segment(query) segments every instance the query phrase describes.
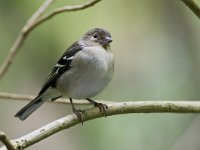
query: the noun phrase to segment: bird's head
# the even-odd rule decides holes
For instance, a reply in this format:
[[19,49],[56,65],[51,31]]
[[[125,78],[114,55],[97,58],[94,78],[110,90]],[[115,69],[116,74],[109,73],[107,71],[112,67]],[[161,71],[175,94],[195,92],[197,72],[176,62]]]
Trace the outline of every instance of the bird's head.
[[90,46],[100,46],[105,48],[106,49],[107,49],[112,41],[112,39],[110,33],[104,29],[100,28],[95,28],[91,30],[90,30],[84,34],[81,38],[81,42],[85,45]]

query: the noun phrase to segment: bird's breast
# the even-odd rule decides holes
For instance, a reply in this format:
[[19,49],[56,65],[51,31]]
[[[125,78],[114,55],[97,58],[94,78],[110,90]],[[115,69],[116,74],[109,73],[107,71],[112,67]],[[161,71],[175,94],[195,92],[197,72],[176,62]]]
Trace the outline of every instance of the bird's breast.
[[88,98],[92,97],[96,95],[104,89],[113,77],[114,66],[114,62],[112,53],[102,48],[98,48],[94,49],[93,47],[88,47],[90,48],[86,48],[81,51],[77,53],[72,62],[70,71],[66,72],[60,79],[64,82],[62,90],[68,97],[76,98],[77,99]]

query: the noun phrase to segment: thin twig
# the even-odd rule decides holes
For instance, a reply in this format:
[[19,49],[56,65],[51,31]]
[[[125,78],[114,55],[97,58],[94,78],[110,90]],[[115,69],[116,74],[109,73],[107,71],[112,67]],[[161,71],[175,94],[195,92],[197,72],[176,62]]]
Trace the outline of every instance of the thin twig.
[[27,36],[30,29],[29,26],[37,20],[44,12],[47,8],[54,0],[46,0],[41,6],[31,17],[27,22],[25,26],[23,27],[18,36],[16,40],[11,48],[8,53],[7,56],[4,61],[0,68],[0,80],[3,77],[12,63],[12,62],[17,54],[20,48],[23,44]]
[[[23,100],[27,101],[27,100],[29,101],[34,99],[35,97],[36,96],[28,95],[16,94],[12,93],[0,92],[0,99],[4,99],[15,100]],[[90,103],[88,101],[84,100],[74,100],[74,104],[79,105],[89,105]],[[53,102],[59,103],[70,104],[70,103],[69,99],[59,98],[61,99],[57,99],[56,101]],[[99,101],[102,103],[109,104],[114,102],[108,101]],[[52,101],[47,101],[50,102]]]
[[15,144],[14,146],[13,144],[9,138],[7,137],[5,133],[0,131],[0,141],[2,141],[2,142],[6,147],[8,150],[16,150],[15,148]]
[[181,0],[182,2],[192,10],[195,15],[196,13],[196,15],[200,20],[200,4],[198,4],[196,0]]
[[33,24],[39,17],[43,15],[45,11],[54,1],[55,0],[45,0],[43,4],[32,16],[28,21],[26,25],[29,26],[31,25],[29,24]]
[[0,67],[0,79],[3,77],[8,70],[22,45],[27,37],[28,34],[36,27],[42,23],[43,23],[54,16],[58,14],[63,12],[81,10],[90,7],[101,1],[102,0],[93,0],[84,4],[80,5],[71,6],[67,6],[55,9],[55,10],[46,15],[42,16],[47,8],[54,0],[46,0],[40,8],[36,11],[23,28],[17,37],[17,38],[13,45],[9,51],[3,63]]
[[40,24],[50,19],[56,15],[60,14],[60,13],[72,11],[82,10],[92,6],[101,1],[102,0],[94,0],[90,1],[82,5],[70,6],[66,6],[58,8],[47,14],[38,19],[34,24],[33,23],[31,29],[32,27],[32,29],[39,25]]
[[[200,102],[198,101],[137,101],[135,102],[125,102],[110,104],[108,105],[107,114],[108,116],[120,114],[135,113],[200,113]],[[28,147],[54,134],[62,130],[67,129],[80,123],[80,121],[75,114],[71,114],[67,116],[57,120],[42,127],[28,134],[17,139],[11,141],[14,145],[20,149],[23,149]],[[104,117],[105,114],[102,112],[100,112],[98,108],[94,108],[86,110],[85,109],[84,115],[83,113],[82,118],[84,122],[90,120],[95,119],[100,117]],[[1,147],[0,150],[1,150],[5,147]]]

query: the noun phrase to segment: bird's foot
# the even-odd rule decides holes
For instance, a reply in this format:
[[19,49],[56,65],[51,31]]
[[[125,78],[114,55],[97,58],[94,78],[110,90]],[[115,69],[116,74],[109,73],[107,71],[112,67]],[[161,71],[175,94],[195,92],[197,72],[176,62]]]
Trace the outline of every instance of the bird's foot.
[[104,112],[106,118],[107,116],[107,110],[108,106],[105,104],[97,102],[88,98],[85,99],[87,100],[91,103],[95,105],[94,106],[99,108],[100,112]]
[[94,106],[99,108],[100,112],[104,112],[106,118],[107,116],[107,110],[108,106],[105,104],[96,102],[95,104],[94,102]]
[[83,120],[82,115],[86,112],[84,110],[76,109],[74,107],[73,111],[76,115],[79,120],[82,124],[83,126]]

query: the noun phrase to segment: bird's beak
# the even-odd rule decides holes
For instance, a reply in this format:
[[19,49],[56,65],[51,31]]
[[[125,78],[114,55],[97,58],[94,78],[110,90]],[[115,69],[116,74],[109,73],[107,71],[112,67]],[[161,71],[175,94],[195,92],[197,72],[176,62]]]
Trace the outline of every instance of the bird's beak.
[[112,38],[108,37],[106,37],[105,40],[108,44],[112,42],[113,41]]
[[100,43],[105,46],[110,44],[113,40],[109,37],[105,37]]

